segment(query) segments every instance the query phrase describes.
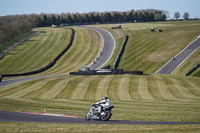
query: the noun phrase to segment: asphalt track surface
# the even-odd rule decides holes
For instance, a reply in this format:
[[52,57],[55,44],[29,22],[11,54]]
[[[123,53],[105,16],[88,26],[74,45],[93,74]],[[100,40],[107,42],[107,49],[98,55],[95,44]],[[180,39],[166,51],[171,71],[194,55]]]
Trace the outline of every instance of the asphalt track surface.
[[107,121],[95,120],[85,121],[85,119],[81,118],[64,117],[52,116],[44,115],[30,114],[26,113],[16,112],[0,111],[0,122],[26,122],[43,123],[63,123],[80,124],[148,124],[152,125],[157,124],[200,124],[200,122],[173,122],[155,121],[135,121],[117,120],[111,120]]
[[15,83],[24,81],[29,80],[37,79],[44,78],[56,77],[56,75],[50,75],[46,76],[42,76],[30,77],[20,78],[14,79],[4,80],[1,82],[0,83],[0,88],[5,86],[10,85]]
[[24,38],[18,42],[15,43],[7,48],[1,52],[0,53],[0,59],[9,51],[13,48],[25,41],[40,33],[40,31],[36,31],[35,33],[29,36]]
[[185,60],[197,50],[200,46],[200,37],[199,37],[195,40],[180,52],[173,58],[175,59],[172,59],[169,61],[155,73],[160,74],[170,74],[174,72]]
[[[117,120],[113,120],[105,121],[95,120],[85,121],[85,119],[81,118],[64,117],[58,116],[41,115],[17,112],[0,111],[0,122],[27,122],[48,123],[62,123],[91,124],[200,124],[200,122],[174,122],[154,121],[135,121]],[[115,46],[115,42],[112,36],[108,31],[98,28],[96,28],[92,27],[91,29],[95,30],[101,34],[104,44],[104,45],[101,52],[98,57],[99,58],[95,62],[91,63],[92,69],[97,69],[103,65],[109,60],[113,53]],[[184,60],[188,57],[185,55],[189,55],[193,52],[199,47],[200,38],[199,38],[182,51],[182,52],[175,57],[176,59],[169,62],[166,66],[172,62],[173,67],[172,71],[177,67],[178,62],[182,62],[181,59]],[[48,76],[39,76],[41,77],[19,78],[21,79],[7,80],[3,81],[0,83],[0,87],[1,87],[25,80],[29,80],[33,79],[44,78]],[[171,68],[170,70],[164,67],[157,72],[158,73],[170,73]]]
[[[83,26],[86,28],[88,28],[96,31],[101,35],[103,42],[103,46],[102,50],[99,54],[95,62],[93,62],[88,66],[91,66],[93,70],[95,70],[99,68],[103,65],[109,60],[113,53],[115,46],[115,41],[113,37],[109,32],[105,30],[100,28],[90,27],[91,28]],[[41,76],[37,77],[28,77],[16,79],[8,80],[4,80],[1,82],[0,83],[0,88],[4,86],[5,86],[15,83],[27,80],[30,80],[35,79],[49,77],[47,76]],[[38,32],[37,34],[39,34]]]
[[101,51],[95,61],[90,64],[89,67],[91,66],[92,68],[92,70],[94,70],[98,69],[106,63],[111,57],[115,48],[115,41],[111,33],[106,30],[100,28],[92,27],[85,27],[96,31],[101,35],[103,42],[103,47]]

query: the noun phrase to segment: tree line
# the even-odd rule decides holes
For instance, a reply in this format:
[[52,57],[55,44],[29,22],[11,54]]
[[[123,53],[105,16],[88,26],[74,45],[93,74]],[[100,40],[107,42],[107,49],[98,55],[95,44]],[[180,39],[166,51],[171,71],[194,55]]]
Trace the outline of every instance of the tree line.
[[[177,21],[181,16],[181,14],[179,12],[176,12],[174,13],[174,17]],[[185,20],[189,20],[189,18],[190,16],[188,12],[185,12],[183,16],[184,21]]]
[[82,14],[78,13],[71,14],[69,13],[65,14],[63,13],[59,15],[55,14],[40,14],[38,18],[38,26],[51,26],[49,25],[54,24],[58,25],[61,23],[112,23],[131,22],[135,22],[133,21],[140,22],[145,22],[160,21],[164,21],[166,18],[165,14],[161,11],[160,10],[156,10],[150,9],[152,10],[141,10],[135,11],[133,10],[125,12],[105,12],[101,13],[97,12],[83,13]]
[[31,31],[32,28],[36,26],[35,24],[35,20],[30,17],[31,16],[23,15],[16,15],[12,16],[4,16],[0,17],[0,45],[1,45],[6,42],[18,36],[27,32]]
[[162,21],[166,20],[166,15],[164,11],[151,9],[146,9],[148,10],[136,10],[138,11],[133,10],[124,12],[106,12],[98,13],[100,12],[80,13],[72,13],[52,14],[45,14],[43,13],[39,14],[19,15],[1,16],[0,19],[0,44],[2,44],[7,41],[21,34],[25,33],[29,31],[34,27],[40,27],[51,26],[52,24],[59,25],[62,23],[66,24],[83,23],[113,23],[134,22],[145,22]]

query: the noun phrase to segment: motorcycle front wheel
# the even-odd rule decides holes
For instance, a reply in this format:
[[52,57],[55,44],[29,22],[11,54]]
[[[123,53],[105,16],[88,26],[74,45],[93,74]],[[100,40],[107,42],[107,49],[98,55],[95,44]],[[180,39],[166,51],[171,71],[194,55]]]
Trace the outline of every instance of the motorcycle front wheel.
[[88,121],[92,118],[88,115],[90,115],[88,112],[85,116],[85,120]]
[[110,118],[112,114],[111,115],[111,111],[105,111],[105,115],[101,116],[100,119],[104,121],[108,121]]

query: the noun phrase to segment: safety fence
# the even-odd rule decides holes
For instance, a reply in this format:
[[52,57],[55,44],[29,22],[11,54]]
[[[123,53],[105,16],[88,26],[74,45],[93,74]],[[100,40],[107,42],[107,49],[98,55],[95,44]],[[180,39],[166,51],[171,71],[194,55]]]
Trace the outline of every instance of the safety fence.
[[37,70],[23,73],[15,74],[7,74],[1,75],[1,78],[6,77],[22,76],[30,75],[40,73],[45,71],[50,68],[54,66],[57,61],[64,55],[64,53],[68,51],[68,50],[71,46],[73,42],[75,32],[74,29],[70,28],[72,31],[71,37],[69,42],[66,48],[56,57],[55,57],[53,61],[51,62],[46,66]]
[[117,69],[118,66],[122,55],[124,51],[126,44],[128,40],[128,37],[130,36],[126,35],[121,47],[120,52],[119,52],[113,67],[115,69]]
[[191,74],[200,67],[200,63],[195,66],[185,74],[185,76],[189,76]]

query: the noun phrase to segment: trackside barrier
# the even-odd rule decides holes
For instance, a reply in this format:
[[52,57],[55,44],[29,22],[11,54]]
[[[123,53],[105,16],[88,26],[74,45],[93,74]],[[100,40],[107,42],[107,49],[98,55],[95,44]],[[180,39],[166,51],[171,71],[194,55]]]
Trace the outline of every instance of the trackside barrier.
[[189,76],[191,74],[200,67],[200,63],[195,66],[185,74],[185,76]]
[[120,52],[119,52],[113,67],[115,69],[117,69],[118,66],[122,55],[124,51],[126,43],[127,43],[128,39],[128,37],[130,36],[126,35],[121,47]]
[[69,42],[66,48],[55,58],[53,58],[55,59],[46,66],[38,70],[28,72],[24,73],[14,74],[6,74],[1,76],[4,77],[10,77],[19,76],[23,76],[35,74],[40,73],[47,70],[48,69],[55,65],[55,64],[61,57],[62,55],[63,57],[64,53],[68,51],[68,50],[71,46],[73,42],[75,32],[74,31],[72,28],[70,28],[72,31],[71,37]]
[[112,69],[112,71],[110,72],[97,72],[96,70],[88,71],[83,71],[73,72],[69,72],[71,76],[72,75],[84,75],[82,76],[86,75],[84,76],[91,75],[121,75],[126,74],[139,75],[143,75],[143,71],[123,71],[123,69]]

